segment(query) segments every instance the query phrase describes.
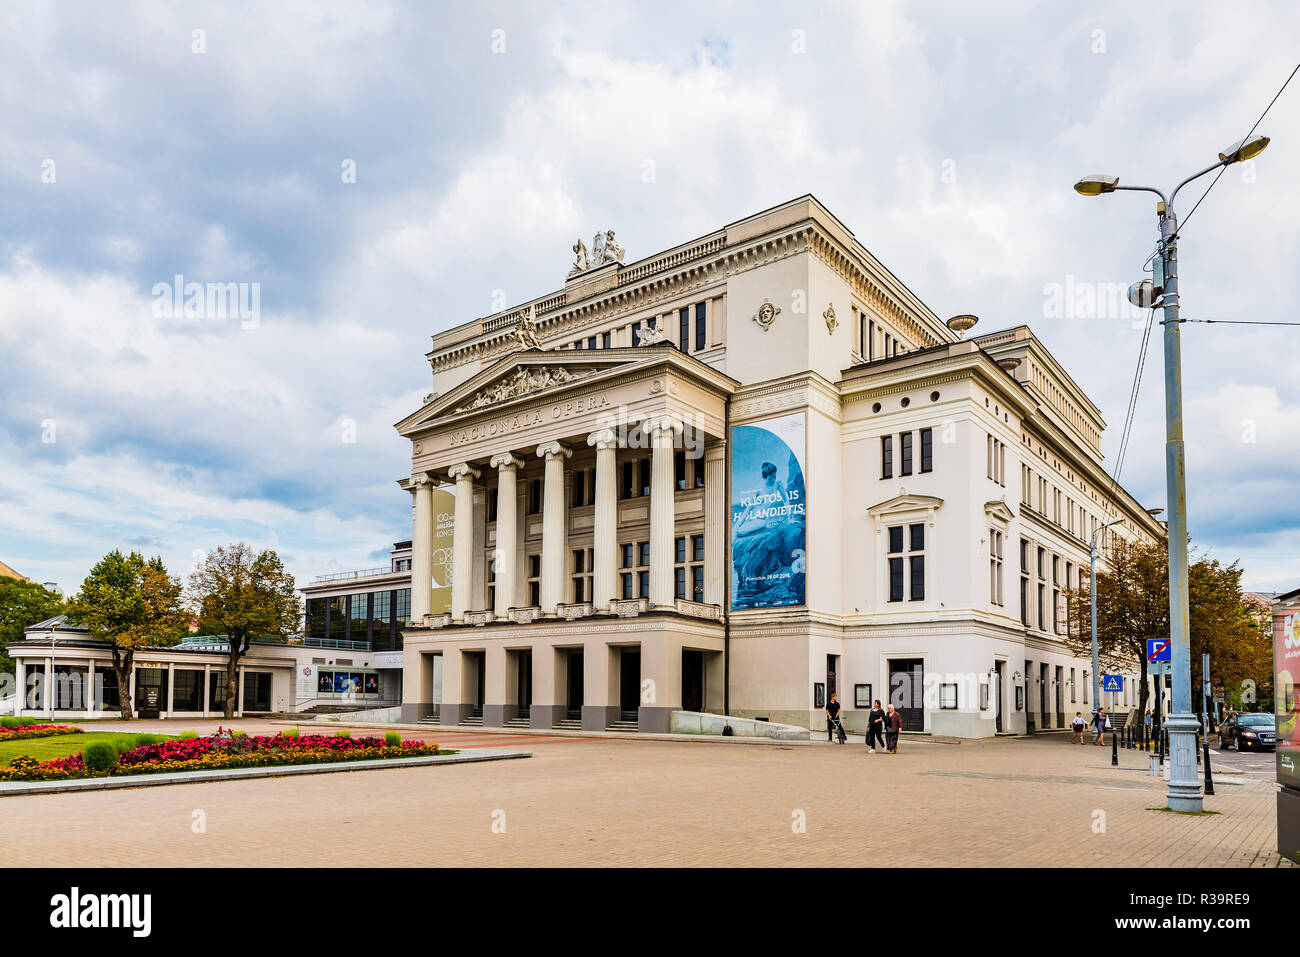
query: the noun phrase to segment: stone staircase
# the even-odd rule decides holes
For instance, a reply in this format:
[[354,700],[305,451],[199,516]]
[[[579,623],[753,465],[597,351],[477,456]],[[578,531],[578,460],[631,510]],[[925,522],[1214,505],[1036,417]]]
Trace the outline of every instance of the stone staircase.
[[612,722],[606,727],[606,731],[629,732],[636,733],[639,729],[638,715],[636,711],[622,711],[618,719]]

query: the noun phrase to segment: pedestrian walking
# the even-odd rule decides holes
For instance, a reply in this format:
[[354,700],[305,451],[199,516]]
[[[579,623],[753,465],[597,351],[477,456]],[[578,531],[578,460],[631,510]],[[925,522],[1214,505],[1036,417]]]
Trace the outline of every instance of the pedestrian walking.
[[892,704],[888,708],[888,712],[886,716],[887,728],[886,734],[888,753],[897,754],[899,736],[902,728],[902,721],[900,711],[899,713]]
[[882,709],[880,700],[876,699],[873,703],[873,707],[869,715],[867,741],[868,753],[875,753],[876,749],[873,745],[878,744],[883,751],[885,745],[882,736],[885,724],[886,714]]
[[1073,730],[1072,743],[1076,743],[1084,744],[1083,735],[1086,728],[1086,721],[1082,716],[1081,712],[1076,712],[1072,725]]
[[827,720],[827,728],[828,742],[832,741],[833,735],[838,733],[839,744],[844,744],[847,739],[840,718],[841,707],[838,701],[838,695],[833,693],[825,709]]
[[1105,734],[1107,726],[1107,717],[1103,708],[1099,707],[1093,721],[1094,733],[1094,745],[1105,745]]

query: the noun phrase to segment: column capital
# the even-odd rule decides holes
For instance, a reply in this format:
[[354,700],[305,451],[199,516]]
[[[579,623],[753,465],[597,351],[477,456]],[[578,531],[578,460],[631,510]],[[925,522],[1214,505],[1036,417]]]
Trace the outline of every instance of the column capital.
[[466,476],[470,479],[476,479],[481,476],[481,472],[471,466],[467,463],[460,463],[450,467],[448,471],[449,477],[453,480],[459,480],[462,476]]
[[551,441],[538,445],[536,452],[537,456],[546,458],[549,461],[553,459],[562,457],[567,458],[572,455],[572,450],[566,445],[557,441]]
[[523,461],[519,459],[509,452],[497,454],[490,459],[490,467],[501,471],[517,469],[523,466]]
[[718,439],[706,444],[704,452],[704,458],[706,462],[724,460],[726,452],[727,444],[725,440]]
[[684,431],[683,423],[667,415],[656,415],[641,422],[641,429],[643,433],[652,438],[659,434],[666,433],[671,437]]
[[604,428],[590,433],[587,438],[587,444],[598,449],[613,448],[618,448],[618,437],[614,430],[608,428]]
[[434,477],[431,473],[422,471],[413,474],[409,481],[409,488],[412,492],[419,488],[434,485]]

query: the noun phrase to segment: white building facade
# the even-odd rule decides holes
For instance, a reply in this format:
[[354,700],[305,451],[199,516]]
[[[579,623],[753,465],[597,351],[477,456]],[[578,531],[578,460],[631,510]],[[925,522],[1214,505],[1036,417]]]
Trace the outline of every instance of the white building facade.
[[[1108,535],[1158,537],[1165,530],[1102,469],[1100,412],[1025,325],[964,339],[895,278],[816,199],[807,195],[646,259],[625,265],[611,233],[592,262],[582,247],[563,290],[435,336],[430,353],[434,392],[396,428],[412,442],[412,475],[399,482],[413,497],[411,626],[403,631],[403,719],[489,725],[666,731],[674,711],[704,711],[822,728],[824,700],[838,692],[848,728],[862,730],[871,701],[894,702],[910,731],[973,737],[1065,727],[1076,711],[1090,711],[1091,665],[1064,648],[1065,591],[1086,578],[1089,536],[1106,520],[1123,519]],[[435,612],[434,539],[446,529],[433,504],[435,489],[455,492],[449,609]]]

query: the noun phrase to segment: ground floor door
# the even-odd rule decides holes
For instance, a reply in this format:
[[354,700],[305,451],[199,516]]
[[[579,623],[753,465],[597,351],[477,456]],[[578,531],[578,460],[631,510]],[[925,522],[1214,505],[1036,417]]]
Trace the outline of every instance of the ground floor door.
[[903,731],[924,731],[924,663],[922,659],[889,659],[888,666],[890,675],[889,688],[889,701],[901,715]]
[[1064,698],[1064,670],[1062,666],[1056,666],[1055,671],[1055,697],[1056,727],[1061,728],[1065,727]]
[[838,656],[834,655],[827,655],[826,676],[826,702],[829,703],[831,696],[838,693],[837,676],[838,666]]
[[998,660],[995,664],[995,732],[1000,733],[1004,732],[1004,719],[1003,715],[1004,699],[1003,676],[1004,662]]
[[620,652],[620,710],[624,720],[637,720],[640,703],[640,692],[641,672],[639,648],[622,648]]
[[529,717],[532,700],[533,679],[532,666],[532,650],[523,650],[518,652],[517,669],[517,686],[516,691],[517,715],[523,717]]
[[700,712],[704,711],[704,652],[690,649],[682,649],[682,682],[681,695],[682,707],[684,711]]
[[1047,690],[1048,692],[1048,665],[1041,663],[1039,677],[1039,713],[1040,727],[1044,729],[1049,728],[1051,724],[1049,716]]
[[567,681],[566,704],[566,718],[576,720],[581,720],[584,695],[584,657],[582,649],[573,649],[566,652]]
[[472,671],[469,684],[471,699],[468,703],[471,705],[471,716],[482,716],[485,697],[485,652],[466,652],[464,660],[464,666]]

